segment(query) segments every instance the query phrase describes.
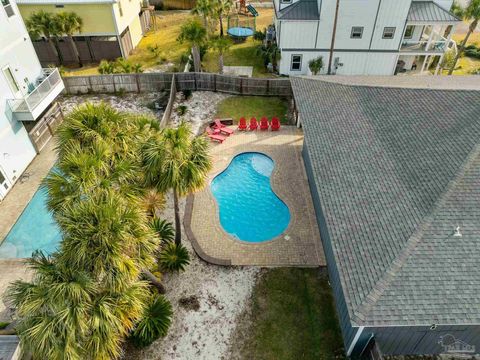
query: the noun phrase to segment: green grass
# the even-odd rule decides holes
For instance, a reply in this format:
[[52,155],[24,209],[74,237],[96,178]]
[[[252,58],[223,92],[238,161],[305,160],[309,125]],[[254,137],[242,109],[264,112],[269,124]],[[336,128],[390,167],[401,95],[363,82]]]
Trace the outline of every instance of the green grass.
[[278,117],[283,124],[288,123],[289,113],[288,101],[284,98],[272,97],[248,96],[234,96],[226,99],[218,104],[216,116],[218,118],[233,118],[236,123],[240,117],[245,117],[248,122],[251,117],[256,117],[258,121],[263,115],[270,119],[273,117]]
[[246,339],[238,340],[240,349],[240,357],[247,359],[278,360],[310,359],[321,360],[343,359],[343,344],[333,302],[333,297],[326,276],[321,276],[318,269],[278,268],[268,271],[260,277],[253,291],[253,306],[248,328],[245,328]]

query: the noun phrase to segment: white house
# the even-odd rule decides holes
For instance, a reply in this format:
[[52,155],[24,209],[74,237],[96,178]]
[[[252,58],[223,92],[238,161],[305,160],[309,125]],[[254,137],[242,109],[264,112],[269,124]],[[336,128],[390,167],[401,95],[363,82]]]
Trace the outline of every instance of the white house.
[[448,11],[454,0],[415,1],[409,0],[274,0],[276,40],[281,52],[279,72],[285,75],[304,75],[309,73],[309,61],[319,57],[323,57],[322,73],[340,74],[345,75],[389,75],[412,71],[420,72],[439,62],[449,48],[456,52],[456,44],[450,39],[455,26],[460,20]]
[[16,5],[12,0],[2,0],[0,8],[0,28],[6,31],[0,31],[0,202],[36,155],[36,151],[24,126],[24,122],[36,122],[48,109],[58,94],[63,90],[64,86],[57,69],[42,69]]

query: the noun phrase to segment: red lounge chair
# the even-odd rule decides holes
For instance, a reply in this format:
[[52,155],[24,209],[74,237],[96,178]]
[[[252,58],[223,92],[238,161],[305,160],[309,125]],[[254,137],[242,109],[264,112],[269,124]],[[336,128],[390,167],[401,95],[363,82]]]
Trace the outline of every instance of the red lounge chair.
[[245,118],[243,117],[239,119],[239,121],[238,130],[243,131],[247,130],[247,123]]
[[221,143],[226,139],[226,136],[220,135],[217,130],[212,129],[209,127],[206,128],[206,133],[209,138],[213,141],[217,141]]
[[274,117],[273,119],[272,117],[271,125],[271,129],[272,131],[276,131],[280,129],[280,122],[278,118]]
[[258,126],[258,125],[257,121],[255,117],[254,117],[250,119],[249,129],[250,131],[257,130]]
[[227,135],[230,135],[234,133],[234,130],[233,130],[229,128],[225,126],[227,125],[222,124],[219,119],[215,119],[215,123],[214,128]]
[[266,117],[262,117],[260,121],[260,130],[268,130],[269,126],[269,123],[267,118]]

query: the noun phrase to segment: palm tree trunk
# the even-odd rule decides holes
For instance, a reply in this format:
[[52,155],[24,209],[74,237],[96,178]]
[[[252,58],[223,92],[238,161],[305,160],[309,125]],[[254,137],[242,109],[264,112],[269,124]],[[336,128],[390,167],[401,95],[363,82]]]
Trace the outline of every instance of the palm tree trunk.
[[143,268],[142,273],[148,280],[153,286],[155,286],[160,294],[165,294],[166,292],[166,290],[164,286],[157,277],[148,270],[144,269]]
[[221,14],[219,15],[220,31],[220,37],[223,37],[224,35],[223,22],[223,18]]
[[452,75],[459,58],[460,58],[461,53],[463,52],[467,42],[470,36],[476,28],[478,24],[478,20],[475,20],[470,24],[469,29],[464,39],[460,45],[454,60],[450,69],[449,70],[448,75]]
[[205,14],[203,18],[204,22],[204,26],[206,31],[206,37],[208,41],[209,38],[209,33],[208,18]]
[[53,40],[49,37],[47,40],[50,45],[51,48],[53,52],[59,63],[61,63],[60,55],[59,54],[56,46]]
[[224,62],[223,53],[220,53],[219,58],[219,70],[220,74],[223,74]]
[[62,54],[59,45],[58,40],[56,37],[54,40],[54,45],[57,51],[59,61],[60,65],[63,65],[64,63],[63,55]]
[[181,226],[179,208],[179,201],[177,192],[174,188],[173,192],[174,204],[175,224],[175,241],[176,245],[180,245],[181,243]]
[[75,42],[73,38],[73,36],[68,36],[73,52],[77,60],[80,67],[84,66],[81,60],[79,52]]
[[199,50],[198,45],[194,45],[193,47],[192,45],[192,51],[194,66],[194,71],[197,72],[201,72],[201,62]]

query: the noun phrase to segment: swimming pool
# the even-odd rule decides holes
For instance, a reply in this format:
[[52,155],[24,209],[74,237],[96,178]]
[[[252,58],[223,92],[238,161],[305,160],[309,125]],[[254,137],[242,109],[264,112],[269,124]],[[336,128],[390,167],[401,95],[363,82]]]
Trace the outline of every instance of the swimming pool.
[[41,188],[34,195],[0,246],[0,258],[29,258],[34,250],[42,250],[47,253],[51,253],[55,251],[61,240],[61,236],[60,231],[53,218],[51,213],[47,210],[46,205],[47,193],[45,189]]
[[220,222],[225,231],[240,240],[248,242],[256,243],[270,240],[282,234],[287,228],[290,221],[290,212],[287,206],[273,191],[270,182],[270,178],[275,164],[270,157],[260,153],[248,152],[235,156],[229,166],[220,174],[214,178],[211,184],[211,190],[218,203]]

